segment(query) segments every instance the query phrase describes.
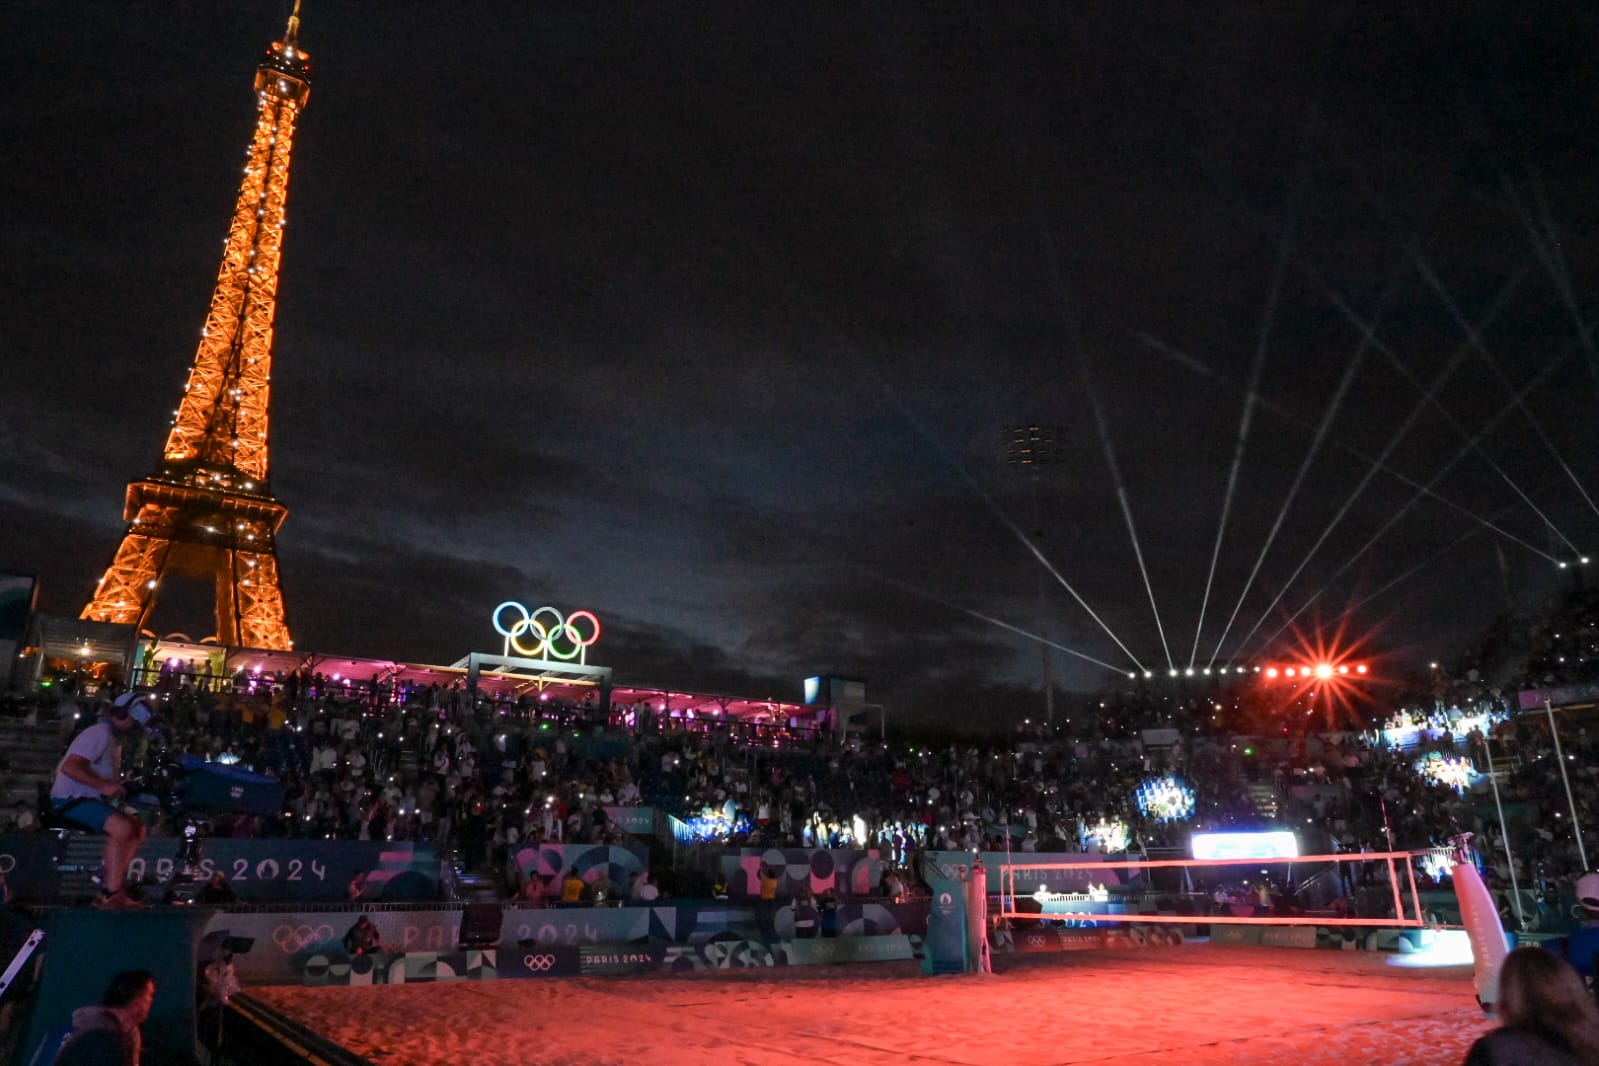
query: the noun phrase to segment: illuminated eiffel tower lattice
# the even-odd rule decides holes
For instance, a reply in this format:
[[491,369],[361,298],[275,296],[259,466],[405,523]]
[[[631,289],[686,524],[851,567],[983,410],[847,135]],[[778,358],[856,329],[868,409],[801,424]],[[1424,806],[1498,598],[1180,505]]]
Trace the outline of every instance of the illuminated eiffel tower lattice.
[[281,650],[292,648],[278,576],[274,539],[288,511],[269,491],[268,420],[273,324],[294,128],[309,95],[310,61],[298,44],[299,0],[282,39],[271,45],[256,74],[257,121],[212,300],[193,365],[156,473],[129,484],[125,503],[126,534],[81,618],[145,627],[167,573],[173,570],[214,575],[216,639],[222,644]]

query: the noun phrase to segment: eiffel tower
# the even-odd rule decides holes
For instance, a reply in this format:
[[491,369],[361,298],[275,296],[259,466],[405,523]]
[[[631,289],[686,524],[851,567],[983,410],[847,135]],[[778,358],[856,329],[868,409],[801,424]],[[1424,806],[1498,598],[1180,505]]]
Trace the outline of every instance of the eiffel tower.
[[128,486],[124,515],[129,527],[82,618],[144,627],[152,614],[165,575],[171,571],[208,574],[215,579],[215,637],[220,644],[286,651],[292,648],[278,576],[274,537],[288,513],[269,488],[268,412],[272,332],[295,120],[309,97],[310,58],[298,46],[300,0],[296,0],[284,37],[270,46],[255,76],[257,120],[212,300],[196,355],[157,471]]

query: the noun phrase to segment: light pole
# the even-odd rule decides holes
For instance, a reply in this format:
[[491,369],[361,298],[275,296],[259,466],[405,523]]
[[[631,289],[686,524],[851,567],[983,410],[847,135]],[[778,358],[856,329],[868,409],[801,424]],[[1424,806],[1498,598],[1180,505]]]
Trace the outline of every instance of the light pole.
[[1522,930],[1526,930],[1528,924],[1523,914],[1513,855],[1511,851],[1507,824],[1503,810],[1498,784],[1498,772],[1495,767],[1489,735],[1491,730],[1484,733],[1484,750],[1489,766],[1488,776],[1490,781],[1501,831],[1502,845],[1510,879],[1512,905],[1518,925]]
[[[1043,468],[1056,463],[1054,427],[1035,423],[1012,425],[1006,432],[1006,460],[1008,465],[1018,468],[1028,476],[1031,491],[1033,514],[1033,533],[1040,552],[1044,551],[1045,529],[1041,514],[1040,485]],[[1037,591],[1041,648],[1046,723],[1053,730],[1053,666],[1049,635],[1045,578],[1040,571]]]
[[1578,848],[1580,860],[1584,871],[1589,869],[1579,817],[1573,796],[1562,751],[1557,725],[1553,714],[1551,700],[1545,699],[1544,703],[1548,720],[1556,758],[1567,798],[1572,820],[1572,827]]

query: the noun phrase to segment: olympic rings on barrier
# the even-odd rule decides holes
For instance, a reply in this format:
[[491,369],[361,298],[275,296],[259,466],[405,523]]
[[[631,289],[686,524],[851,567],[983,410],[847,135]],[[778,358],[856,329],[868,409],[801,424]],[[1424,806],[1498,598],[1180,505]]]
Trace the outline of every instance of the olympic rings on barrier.
[[318,926],[304,925],[278,925],[272,935],[273,941],[286,953],[292,953],[334,939],[334,931],[330,925],[323,924]]
[[[586,610],[578,610],[565,617],[556,607],[545,605],[531,611],[524,605],[515,601],[506,601],[496,608],[492,616],[495,629],[506,638],[506,655],[514,649],[518,654],[532,658],[544,656],[567,661],[575,660],[586,663],[586,650],[600,638],[600,623],[594,614]],[[509,608],[514,609],[509,627],[504,622],[501,615]],[[579,621],[585,621],[593,631],[585,636]],[[531,646],[524,644],[523,638],[530,635],[534,638]]]
[[524,957],[524,964],[529,970],[542,972],[551,970],[554,966],[556,961],[554,956],[550,954],[531,954]]

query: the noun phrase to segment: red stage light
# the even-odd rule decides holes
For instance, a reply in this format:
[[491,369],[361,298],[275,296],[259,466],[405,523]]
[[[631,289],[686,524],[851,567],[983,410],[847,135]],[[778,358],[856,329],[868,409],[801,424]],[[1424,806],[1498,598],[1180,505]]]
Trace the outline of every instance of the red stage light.
[[1279,673],[1278,669],[1274,667],[1271,667],[1266,670],[1266,676],[1271,679],[1275,679],[1278,677]]
[[1356,666],[1356,672],[1359,674],[1367,674],[1367,665],[1361,664]]
[[1315,668],[1316,677],[1324,679],[1331,677],[1333,673],[1333,669],[1331,665],[1326,663],[1320,663]]

